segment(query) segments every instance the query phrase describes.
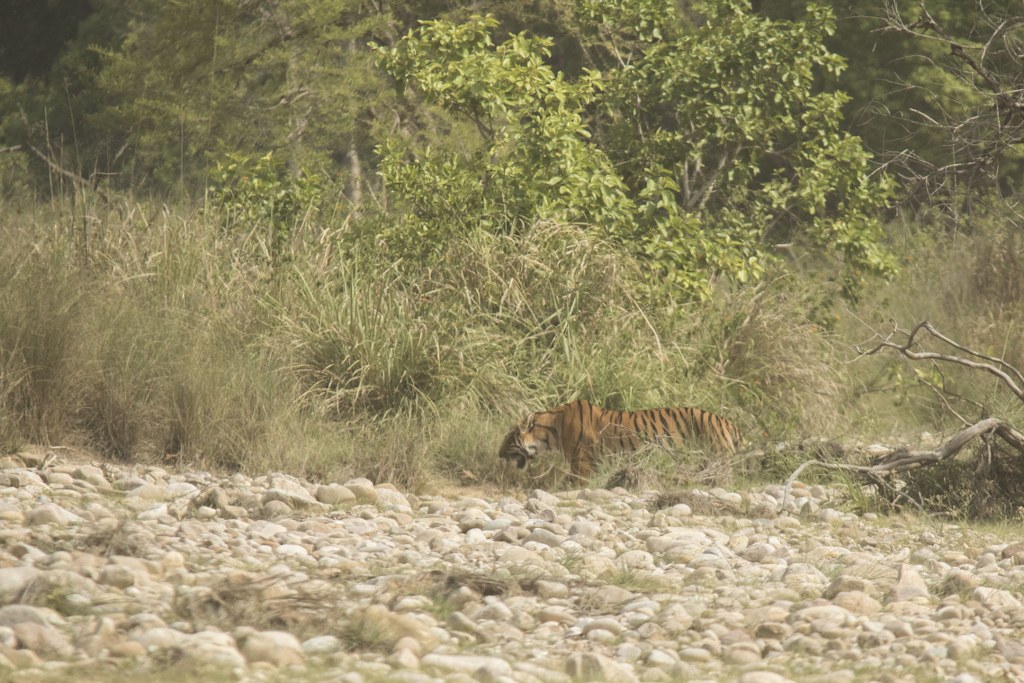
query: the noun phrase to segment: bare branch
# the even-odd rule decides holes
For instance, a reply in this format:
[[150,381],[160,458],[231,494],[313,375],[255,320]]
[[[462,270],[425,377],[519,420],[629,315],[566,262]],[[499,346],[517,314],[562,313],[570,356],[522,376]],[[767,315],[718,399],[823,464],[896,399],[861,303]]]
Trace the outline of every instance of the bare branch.
[[[1017,369],[1003,360],[974,351],[952,340],[938,332],[928,321],[919,322],[906,336],[906,341],[901,344],[890,341],[893,336],[901,332],[894,321],[890,321],[893,325],[893,332],[874,347],[866,351],[859,351],[859,357],[873,355],[886,348],[893,349],[902,356],[911,360],[933,360],[949,362],[989,373],[999,378],[1008,389],[1019,399],[1024,401],[1024,375]],[[987,362],[977,362],[958,356],[925,351],[912,351],[916,336],[922,330],[956,349]]]
[[897,0],[886,0],[884,26],[877,30],[883,33],[894,33],[942,45],[953,62],[945,65],[932,62],[932,67],[945,70],[948,74],[962,81],[967,90],[978,97],[954,103],[950,107],[924,83],[896,83],[902,89],[927,91],[927,112],[918,108],[883,114],[901,121],[916,119],[918,127],[934,130],[945,138],[944,148],[950,163],[933,163],[917,154],[896,154],[903,168],[899,173],[912,191],[911,197],[936,203],[937,195],[947,195],[951,201],[945,207],[954,215],[968,205],[960,202],[977,188],[983,189],[999,182],[1002,159],[1014,153],[1024,135],[1024,101],[1020,86],[1020,74],[1024,69],[1024,53],[1014,36],[1024,21],[1019,10],[1007,5],[978,2],[975,8],[977,16],[970,34],[960,34],[940,23],[943,16],[930,13],[926,0],[919,0],[914,17],[906,17]]
[[109,195],[93,181],[91,181],[77,173],[64,168],[39,149],[30,144],[26,144],[26,147],[49,166],[52,170],[82,186],[88,187],[102,196],[106,201],[110,201]]

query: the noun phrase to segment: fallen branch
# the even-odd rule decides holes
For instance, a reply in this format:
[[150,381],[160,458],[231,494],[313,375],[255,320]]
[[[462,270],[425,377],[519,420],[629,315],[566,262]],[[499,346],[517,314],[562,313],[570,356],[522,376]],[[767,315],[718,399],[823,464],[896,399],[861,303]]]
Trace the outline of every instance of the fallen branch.
[[100,187],[94,180],[90,180],[75,172],[65,168],[55,161],[48,155],[31,144],[26,144],[26,147],[56,173],[72,181],[79,186],[87,187],[91,190],[96,192],[105,200],[109,202],[111,201],[110,197],[107,192]]
[[884,457],[874,465],[860,465],[837,463],[829,463],[813,460],[805,462],[796,469],[786,481],[782,503],[783,511],[787,503],[792,485],[801,472],[811,466],[872,474],[902,472],[938,463],[953,457],[958,453],[973,439],[988,434],[994,434],[998,436],[1022,455],[1024,455],[1024,435],[1007,422],[995,417],[985,419],[961,431],[936,451],[915,451],[901,450]]

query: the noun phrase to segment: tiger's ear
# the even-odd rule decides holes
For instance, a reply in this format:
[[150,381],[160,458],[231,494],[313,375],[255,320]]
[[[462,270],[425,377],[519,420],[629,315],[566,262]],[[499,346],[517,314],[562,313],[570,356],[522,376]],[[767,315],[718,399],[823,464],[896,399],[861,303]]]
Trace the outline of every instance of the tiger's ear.
[[529,430],[533,430],[535,426],[535,418],[536,418],[535,414],[530,414],[526,419],[527,426],[526,429]]

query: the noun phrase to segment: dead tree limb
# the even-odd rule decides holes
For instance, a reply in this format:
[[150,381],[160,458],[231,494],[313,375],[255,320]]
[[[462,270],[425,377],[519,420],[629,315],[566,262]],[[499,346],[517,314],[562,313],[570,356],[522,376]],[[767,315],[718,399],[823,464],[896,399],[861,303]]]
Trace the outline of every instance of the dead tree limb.
[[[929,360],[944,361],[987,372],[996,376],[1022,401],[1024,401],[1024,374],[1012,365],[1001,359],[977,352],[960,344],[938,332],[930,322],[926,321],[919,322],[910,332],[902,332],[895,321],[890,320],[894,330],[883,341],[867,351],[859,351],[858,358],[875,354],[884,349],[889,348],[894,350],[904,357],[911,360]],[[923,330],[947,345],[985,362],[974,361],[958,356],[925,351],[914,351],[910,349],[915,343],[917,335]],[[893,336],[901,333],[906,334],[906,340],[902,344],[892,341]]]
[[[901,329],[895,321],[889,320],[893,330],[884,337],[876,331],[876,338],[882,337],[882,341],[867,350],[857,349],[859,358],[876,354],[885,349],[892,349],[906,361],[943,361],[995,375],[1019,399],[1024,401],[1024,373],[1002,359],[978,352],[942,334],[929,321],[921,321],[908,332]],[[936,464],[952,458],[974,439],[991,435],[997,436],[1024,458],[1024,435],[1008,422],[996,417],[988,417],[964,428],[938,449],[930,451],[898,450],[869,465],[826,463],[814,460],[805,462],[796,469],[786,482],[783,499],[783,510],[788,501],[791,486],[802,471],[812,466],[876,475],[898,473]],[[957,355],[914,349],[920,335],[928,335],[961,353]],[[939,394],[947,408],[956,414],[945,400],[941,390],[928,381],[924,383]],[[956,415],[967,425],[963,417]],[[901,336],[903,341],[895,341]]]
[[109,194],[99,186],[94,179],[91,180],[75,172],[65,168],[55,161],[48,155],[31,144],[26,144],[27,148],[48,166],[51,170],[68,179],[80,187],[87,187],[91,190],[96,192],[105,200],[109,202],[111,201]]
[[935,451],[896,451],[872,465],[859,465],[839,463],[828,463],[815,460],[808,461],[799,466],[786,481],[782,506],[784,510],[792,485],[801,472],[812,466],[846,471],[861,472],[869,474],[882,474],[902,472],[937,463],[951,458],[961,451],[970,441],[983,435],[995,434],[1024,456],[1024,435],[1007,422],[995,417],[985,419],[961,431]]

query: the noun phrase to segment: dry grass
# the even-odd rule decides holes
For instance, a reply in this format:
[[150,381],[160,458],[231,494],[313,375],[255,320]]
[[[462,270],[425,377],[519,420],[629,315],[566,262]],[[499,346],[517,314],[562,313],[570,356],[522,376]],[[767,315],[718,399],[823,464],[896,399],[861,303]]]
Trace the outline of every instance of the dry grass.
[[[709,304],[673,304],[643,286],[637,263],[577,227],[538,223],[515,235],[469,234],[453,241],[434,266],[386,263],[351,238],[348,221],[332,227],[307,221],[294,230],[287,257],[271,262],[257,236],[233,233],[211,212],[174,211],[126,202],[121,206],[93,206],[88,241],[70,208],[5,217],[0,226],[5,245],[0,282],[0,444],[12,449],[22,442],[83,444],[120,460],[151,460],[257,472],[283,470],[315,479],[365,476],[416,491],[457,484],[506,487],[564,486],[564,463],[553,460],[527,472],[514,471],[495,456],[499,439],[523,414],[582,396],[615,410],[689,404],[714,410],[738,422],[750,447],[774,439],[832,432],[845,397],[834,337],[810,319],[825,295],[790,277],[730,293]],[[662,481],[728,482],[735,463],[709,459],[663,459],[639,454],[594,481],[644,486]]]

